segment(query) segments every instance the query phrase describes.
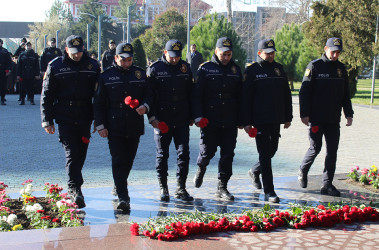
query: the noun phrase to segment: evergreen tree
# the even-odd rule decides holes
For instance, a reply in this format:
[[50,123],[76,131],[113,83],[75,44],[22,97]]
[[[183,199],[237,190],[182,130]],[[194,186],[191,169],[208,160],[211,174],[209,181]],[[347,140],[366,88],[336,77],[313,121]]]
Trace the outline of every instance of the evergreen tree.
[[308,39],[304,38],[300,44],[299,46],[300,52],[299,58],[298,59],[296,63],[296,74],[300,77],[299,80],[302,80],[302,78],[305,72],[305,70],[307,66],[311,61],[316,59],[320,57],[320,53],[318,53],[316,49]]
[[293,82],[301,80],[301,75],[299,75],[296,66],[301,50],[300,44],[302,43],[304,36],[300,29],[299,25],[291,24],[286,24],[279,30],[276,31],[274,38],[275,46],[277,50],[275,60],[283,65],[284,71],[286,72],[292,91],[294,88]]
[[240,38],[235,31],[231,23],[228,22],[224,15],[219,15],[216,13],[211,15],[209,14],[202,19],[192,28],[191,33],[191,44],[196,43],[198,51],[202,53],[204,60],[211,60],[212,56],[214,53],[216,43],[218,38],[226,36],[232,40],[233,46],[233,58],[236,63],[240,66],[242,71],[243,71],[245,67],[246,57],[246,52],[242,46]]
[[146,55],[141,42],[140,39],[136,38],[138,39],[133,40],[132,44],[134,52],[133,60],[133,64],[142,68],[145,69],[147,65],[146,56]]
[[180,15],[175,9],[170,9],[165,12],[157,16],[156,17],[152,25],[152,28],[146,30],[145,34],[141,35],[140,38],[146,53],[148,59],[154,61],[161,57],[165,45],[168,40],[172,39],[176,39],[180,41],[184,44],[186,40],[186,27],[185,20],[184,16]]
[[346,64],[349,76],[350,84],[350,92],[353,97],[356,91],[357,77],[359,71],[359,67],[372,60],[375,51],[374,46],[376,22],[376,16],[379,15],[379,5],[377,0],[322,0],[316,2],[312,5],[313,15],[309,22],[305,23],[306,37],[312,41],[312,45],[321,53],[323,52],[326,40],[331,37],[342,37],[344,50],[341,54],[340,61]]

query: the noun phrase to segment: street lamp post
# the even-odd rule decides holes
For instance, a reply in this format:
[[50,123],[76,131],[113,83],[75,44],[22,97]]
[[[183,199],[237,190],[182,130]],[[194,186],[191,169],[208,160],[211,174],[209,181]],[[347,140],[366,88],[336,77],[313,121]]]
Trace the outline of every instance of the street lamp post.
[[131,23],[130,18],[130,9],[131,5],[129,5],[127,9],[127,27],[128,25],[127,30],[127,43],[130,43],[130,28],[131,26],[130,21]]
[[103,15],[100,14],[98,17],[98,60],[102,59],[101,58],[101,27],[102,19]]
[[[371,98],[371,102],[369,103],[373,104],[374,100],[375,85],[376,69],[376,56],[374,56],[373,65],[372,83]],[[376,29],[375,40],[375,44],[377,43],[378,33],[378,21],[379,17],[377,14]]]
[[[59,36],[60,30],[59,28],[56,32],[56,44],[59,44],[59,38],[58,40]],[[58,46],[57,45],[57,47],[58,47]]]
[[188,15],[187,20],[188,18],[187,27],[187,55],[190,51],[190,21],[191,17],[190,10],[191,1],[189,0],[188,1]]
[[87,24],[87,51],[89,51],[90,47],[90,25],[92,24]]
[[38,37],[36,37],[35,40],[35,53],[39,53],[37,51],[37,45]]
[[47,42],[47,38],[48,34],[47,34],[45,35],[44,36],[44,48],[46,48]]

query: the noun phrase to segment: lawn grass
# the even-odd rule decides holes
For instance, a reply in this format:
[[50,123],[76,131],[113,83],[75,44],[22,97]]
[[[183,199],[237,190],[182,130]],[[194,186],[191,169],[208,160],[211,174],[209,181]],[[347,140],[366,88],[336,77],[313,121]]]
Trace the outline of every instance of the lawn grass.
[[[358,82],[357,87],[357,91],[355,95],[352,99],[352,103],[358,104],[371,105],[371,90],[372,80],[370,79],[359,79]],[[379,105],[379,80],[377,79],[376,78],[375,85],[374,101],[373,105]],[[299,90],[301,86],[301,82],[294,82],[294,91],[292,91],[292,95],[298,96]]]

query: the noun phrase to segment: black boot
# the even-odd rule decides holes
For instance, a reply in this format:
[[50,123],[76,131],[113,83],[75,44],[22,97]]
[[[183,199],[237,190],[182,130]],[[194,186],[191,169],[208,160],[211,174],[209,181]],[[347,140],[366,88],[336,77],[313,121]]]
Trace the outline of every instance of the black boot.
[[86,207],[85,200],[84,202],[84,197],[82,193],[81,189],[82,188],[73,186],[68,188],[68,194],[73,202],[75,202],[78,206],[78,208],[82,208]]
[[225,201],[232,201],[234,200],[234,196],[230,194],[228,190],[227,189],[227,180],[219,180],[218,187],[218,189],[216,193],[215,194],[216,197],[220,198]]
[[30,104],[33,105],[35,105],[34,99],[32,97],[30,100]]
[[186,186],[186,179],[182,179],[181,178],[177,179],[177,189],[175,193],[175,198],[180,199],[184,201],[193,201],[193,197],[189,195],[185,188]]
[[6,105],[5,101],[3,100],[1,100],[1,105]]
[[21,100],[19,104],[20,105],[25,105],[25,99],[23,98],[21,98]]
[[196,175],[195,173],[194,181],[194,185],[196,188],[200,188],[202,184],[204,175],[205,175],[206,169],[206,167],[199,166]]
[[170,200],[168,188],[167,183],[167,178],[159,178],[161,179],[157,179],[159,180],[160,190],[160,200],[163,201],[169,202],[168,201]]

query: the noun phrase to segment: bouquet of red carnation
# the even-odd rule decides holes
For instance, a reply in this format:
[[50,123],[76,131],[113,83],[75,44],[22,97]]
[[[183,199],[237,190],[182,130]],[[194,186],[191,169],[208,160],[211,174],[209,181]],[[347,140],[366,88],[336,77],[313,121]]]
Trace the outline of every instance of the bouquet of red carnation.
[[208,119],[206,118],[201,118],[198,124],[200,128],[205,128],[209,123]]
[[255,138],[257,136],[257,132],[258,132],[257,128],[252,127],[248,132],[249,137]]
[[165,134],[166,133],[170,130],[169,129],[166,123],[162,121],[158,123],[158,127],[161,132]]
[[82,136],[82,142],[85,144],[89,144],[90,143],[90,139],[84,136]]
[[139,106],[139,102],[138,99],[132,99],[132,97],[131,96],[127,96],[124,101],[126,105],[128,105],[133,109]]

